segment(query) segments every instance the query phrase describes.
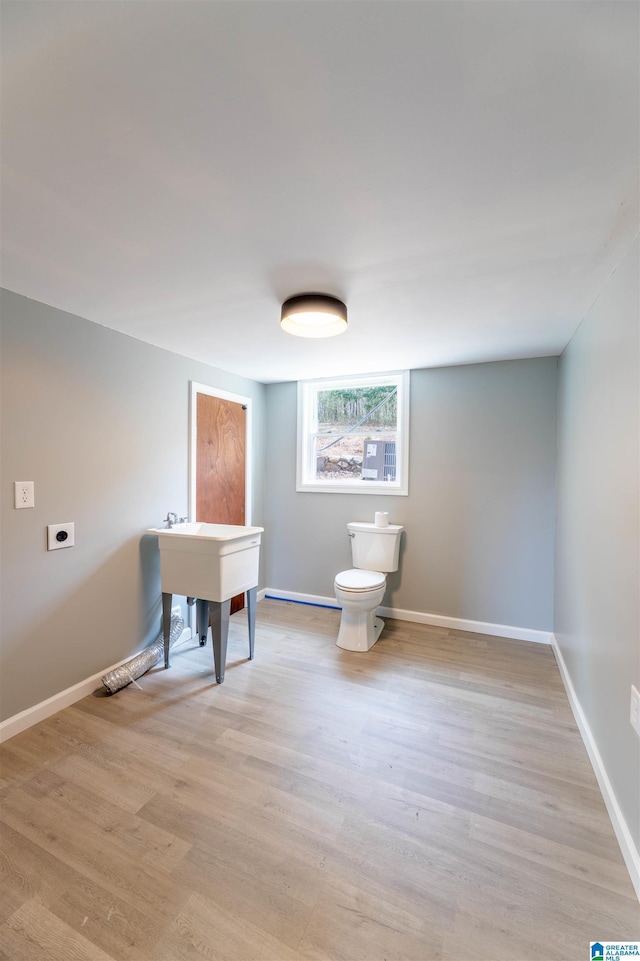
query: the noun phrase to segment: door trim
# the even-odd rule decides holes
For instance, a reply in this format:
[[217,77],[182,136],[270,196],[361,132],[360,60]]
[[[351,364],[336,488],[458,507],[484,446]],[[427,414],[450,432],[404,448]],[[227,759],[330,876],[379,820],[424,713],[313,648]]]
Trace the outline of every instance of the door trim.
[[247,526],[251,526],[252,506],[252,484],[253,462],[252,439],[252,398],[230,392],[214,387],[191,381],[190,386],[189,425],[189,494],[188,501],[189,519],[194,522],[198,520],[195,516],[196,502],[196,465],[197,433],[197,394],[204,394],[244,405],[246,407],[245,434],[245,522]]

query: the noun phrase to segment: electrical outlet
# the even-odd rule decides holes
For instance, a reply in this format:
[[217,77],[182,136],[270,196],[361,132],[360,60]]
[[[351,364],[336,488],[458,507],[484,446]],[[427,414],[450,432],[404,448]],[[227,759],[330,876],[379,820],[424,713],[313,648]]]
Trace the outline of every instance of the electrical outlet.
[[630,722],[636,733],[640,736],[640,692],[636,689],[634,685],[631,685],[630,719]]
[[34,508],[34,481],[16,481],[14,484],[14,505],[15,509]]
[[74,524],[72,521],[53,525],[48,525],[47,530],[48,535],[47,546],[48,551],[71,547],[74,547]]

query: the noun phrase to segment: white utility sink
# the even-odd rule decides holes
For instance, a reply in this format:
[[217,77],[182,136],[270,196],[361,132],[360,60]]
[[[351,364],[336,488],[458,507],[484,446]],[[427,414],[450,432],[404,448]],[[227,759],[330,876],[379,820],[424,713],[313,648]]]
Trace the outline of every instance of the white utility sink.
[[259,553],[262,533],[264,529],[260,527],[203,523],[182,523],[169,528],[149,529],[150,533],[157,534],[159,543],[161,583],[162,592],[220,602],[255,587],[258,583]]

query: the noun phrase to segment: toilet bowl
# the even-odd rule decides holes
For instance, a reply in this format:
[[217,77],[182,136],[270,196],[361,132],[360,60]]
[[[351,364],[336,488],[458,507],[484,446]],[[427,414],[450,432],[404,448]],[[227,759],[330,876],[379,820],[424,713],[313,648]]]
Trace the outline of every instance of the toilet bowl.
[[342,609],[342,613],[338,637],[336,643],[341,648],[354,651],[368,651],[376,642],[384,626],[384,621],[375,615],[376,610],[383,600],[386,588],[386,577],[384,573],[357,569],[349,569],[336,575],[334,586],[335,596]]
[[374,524],[352,522],[347,525],[351,540],[354,568],[336,574],[334,585],[335,598],[343,611],[336,645],[346,650],[364,652],[369,651],[377,641],[384,627],[384,621],[375,614],[384,597],[386,588],[386,572],[398,570],[400,537],[403,527],[399,525],[378,526]]

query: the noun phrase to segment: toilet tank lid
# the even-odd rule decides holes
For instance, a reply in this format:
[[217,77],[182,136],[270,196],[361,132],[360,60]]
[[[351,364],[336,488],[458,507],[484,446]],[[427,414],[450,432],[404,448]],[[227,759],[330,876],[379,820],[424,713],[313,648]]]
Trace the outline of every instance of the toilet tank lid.
[[404,530],[403,525],[394,525],[390,524],[385,527],[376,526],[374,523],[362,522],[350,522],[347,526],[350,531],[376,532],[382,534],[396,534]]

